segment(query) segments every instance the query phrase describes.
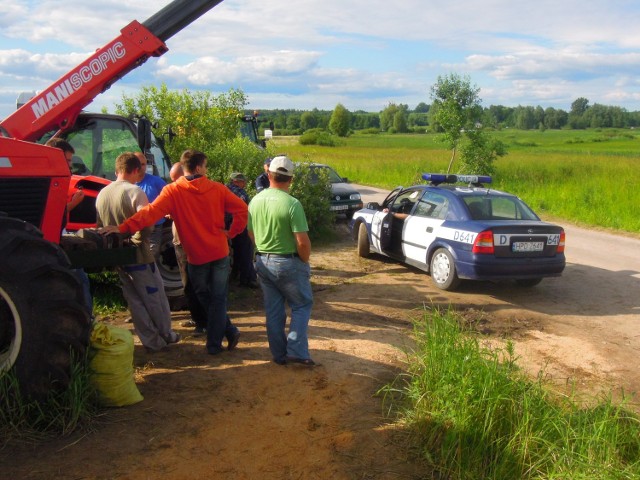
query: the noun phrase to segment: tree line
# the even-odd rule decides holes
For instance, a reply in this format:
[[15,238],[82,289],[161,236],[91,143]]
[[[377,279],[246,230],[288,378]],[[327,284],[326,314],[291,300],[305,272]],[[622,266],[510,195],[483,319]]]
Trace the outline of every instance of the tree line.
[[[332,110],[265,109],[258,111],[261,129],[265,128],[272,121],[276,135],[298,135],[316,128],[332,131],[340,136],[330,125],[333,116],[335,124],[346,125],[348,132],[368,130],[372,132],[413,133],[438,132],[439,128],[433,116],[432,105],[420,101],[413,110],[406,104],[390,103],[379,112],[368,112],[360,110],[350,112],[340,103]],[[596,103],[591,105],[588,99],[581,97],[573,101],[568,111],[551,107],[544,108],[540,106],[522,106],[510,107],[499,105],[484,106],[478,120],[483,127],[496,129],[513,128],[525,130],[541,129],[631,128],[640,126],[640,112],[627,110],[621,107],[604,105]]]

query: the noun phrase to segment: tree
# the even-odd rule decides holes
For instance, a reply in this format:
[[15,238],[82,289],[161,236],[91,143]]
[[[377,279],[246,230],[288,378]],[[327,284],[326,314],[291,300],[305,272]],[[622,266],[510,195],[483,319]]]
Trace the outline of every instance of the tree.
[[407,118],[406,113],[402,110],[398,110],[395,114],[393,118],[393,126],[395,131],[399,133],[405,133],[408,131],[407,124]]
[[329,128],[331,132],[340,137],[344,137],[348,136],[350,128],[350,113],[342,104],[338,104],[334,109],[329,122]]
[[316,117],[313,112],[305,111],[300,118],[300,128],[304,131],[315,128],[317,127],[318,121]]
[[432,121],[430,123],[443,131],[444,140],[452,151],[451,157],[447,171],[449,173],[455,158],[458,146],[465,132],[475,130],[478,126],[483,112],[480,104],[479,93],[479,88],[471,85],[469,77],[462,77],[453,73],[446,76],[439,76],[435,85],[431,86],[431,97],[433,101],[430,111]]

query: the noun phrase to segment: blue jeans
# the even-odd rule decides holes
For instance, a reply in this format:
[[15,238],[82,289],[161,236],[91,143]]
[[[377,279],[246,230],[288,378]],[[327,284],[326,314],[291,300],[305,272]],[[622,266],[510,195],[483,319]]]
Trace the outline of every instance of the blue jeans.
[[[309,359],[308,338],[308,324],[313,303],[313,297],[310,279],[310,265],[297,258],[285,258],[263,254],[256,257],[256,269],[261,282],[261,287],[263,291],[266,316],[266,327],[269,346],[273,359],[277,362],[284,360],[288,356],[303,359]],[[285,332],[286,320],[285,300],[291,309],[291,318],[288,336]]]
[[227,300],[228,280],[230,269],[230,260],[228,256],[202,265],[187,264],[188,278],[196,295],[206,312],[207,318],[207,351],[213,355],[222,351],[222,340],[225,336],[228,338],[237,332],[237,328],[232,325],[227,313]]

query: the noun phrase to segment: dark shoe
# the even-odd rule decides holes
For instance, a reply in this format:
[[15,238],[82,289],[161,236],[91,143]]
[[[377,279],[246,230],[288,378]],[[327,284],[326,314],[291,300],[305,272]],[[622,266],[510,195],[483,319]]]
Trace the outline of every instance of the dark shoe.
[[228,343],[227,350],[231,351],[235,349],[237,346],[241,335],[239,331],[238,331],[234,333],[234,334],[228,341]]
[[274,358],[273,360],[276,364],[281,365],[286,365],[287,363],[287,362],[286,358],[280,358],[276,359]]
[[286,362],[289,363],[296,364],[304,366],[311,367],[317,366],[317,364],[311,359],[302,359],[300,358],[287,356],[286,358]]
[[247,282],[241,282],[240,285],[241,287],[253,289],[258,289],[259,287],[258,283],[255,281],[249,281]]
[[208,354],[213,355],[217,355],[223,352],[224,351],[222,348],[212,347],[211,348],[207,348],[207,350]]
[[196,327],[196,323],[192,320],[187,320],[189,321],[184,321],[179,324],[183,327]]
[[192,333],[192,336],[197,337],[206,335],[206,329],[201,327],[195,327],[195,328]]

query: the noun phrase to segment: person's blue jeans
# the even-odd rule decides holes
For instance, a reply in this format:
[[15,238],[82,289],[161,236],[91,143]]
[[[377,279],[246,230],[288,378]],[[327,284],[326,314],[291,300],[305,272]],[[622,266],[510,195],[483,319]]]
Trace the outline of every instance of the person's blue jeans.
[[222,351],[222,340],[225,336],[229,337],[233,332],[237,332],[237,328],[232,325],[227,315],[227,300],[228,280],[230,268],[230,259],[227,257],[201,265],[188,264],[188,277],[194,292],[206,311],[207,317],[207,351],[213,355]]
[[[263,292],[266,317],[266,327],[269,346],[273,359],[277,362],[285,360],[287,356],[303,359],[310,359],[308,344],[308,324],[313,303],[313,297],[310,279],[310,266],[296,257],[292,258],[286,258],[265,254],[256,257],[256,268]],[[288,336],[285,332],[286,318],[285,301],[289,305],[291,312],[291,318]]]

